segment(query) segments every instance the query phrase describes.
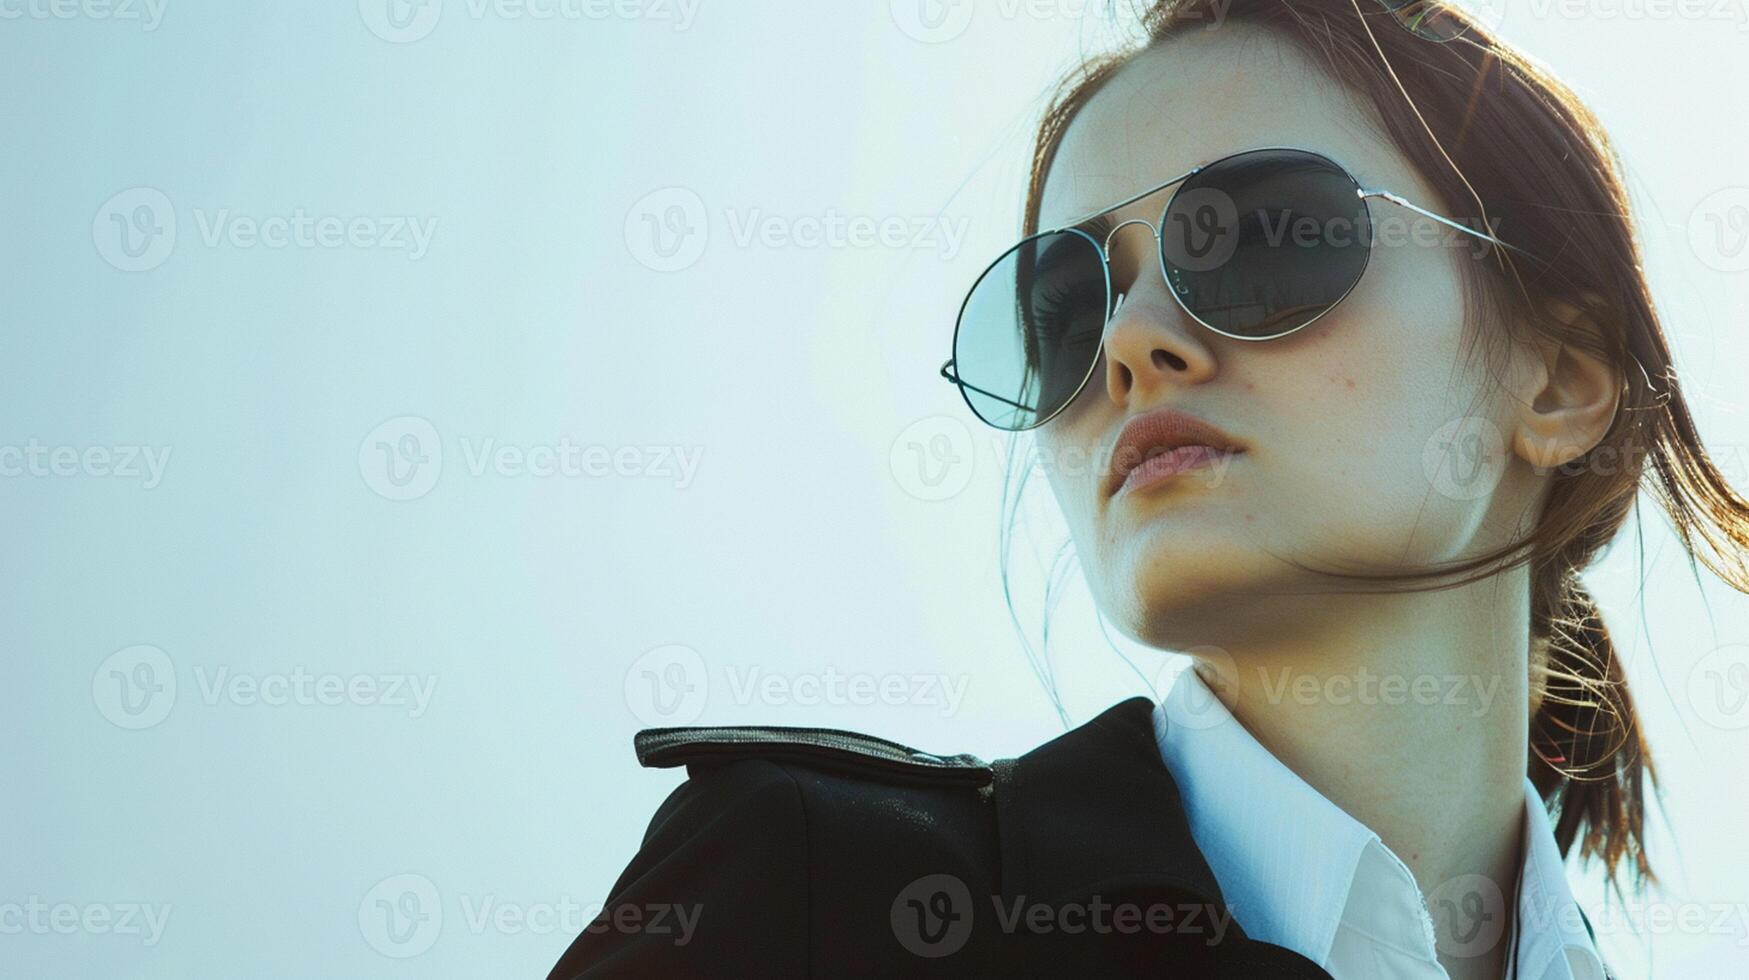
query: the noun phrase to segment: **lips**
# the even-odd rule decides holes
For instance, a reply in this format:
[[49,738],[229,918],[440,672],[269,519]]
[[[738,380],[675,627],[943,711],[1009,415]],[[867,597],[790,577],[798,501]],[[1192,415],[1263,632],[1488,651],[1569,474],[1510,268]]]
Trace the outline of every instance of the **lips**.
[[[1108,497],[1116,494],[1124,485],[1133,470],[1146,463],[1170,456],[1191,465],[1228,453],[1244,453],[1247,447],[1217,427],[1193,415],[1177,409],[1160,408],[1133,416],[1123,427],[1112,449],[1104,490]],[[1176,452],[1187,447],[1205,447],[1211,452],[1199,453]],[[1160,464],[1149,465],[1149,470],[1159,473]]]

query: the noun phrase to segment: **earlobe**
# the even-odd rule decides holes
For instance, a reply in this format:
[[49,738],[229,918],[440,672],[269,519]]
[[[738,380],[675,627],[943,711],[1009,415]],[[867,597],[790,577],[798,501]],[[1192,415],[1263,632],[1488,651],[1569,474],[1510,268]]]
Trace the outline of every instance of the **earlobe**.
[[[1620,370],[1603,357],[1575,342],[1540,335],[1535,342],[1535,360],[1523,376],[1526,384],[1519,392],[1519,421],[1513,440],[1514,451],[1533,465],[1546,468],[1557,467],[1584,455],[1600,442],[1608,432],[1618,410],[1623,381]],[[1543,305],[1550,318],[1563,324],[1569,334],[1578,331],[1595,338],[1600,334],[1593,316],[1569,302],[1552,298]],[[1595,304],[1599,298],[1588,292],[1586,300]]]

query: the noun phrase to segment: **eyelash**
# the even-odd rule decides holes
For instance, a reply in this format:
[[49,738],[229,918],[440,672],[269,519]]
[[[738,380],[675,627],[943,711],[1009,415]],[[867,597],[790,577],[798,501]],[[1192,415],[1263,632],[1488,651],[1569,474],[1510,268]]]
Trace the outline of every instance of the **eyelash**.
[[1068,286],[1050,286],[1037,301],[1041,312],[1049,315],[1045,317],[1058,333],[1062,330],[1063,313],[1072,307],[1074,299],[1093,297],[1084,295],[1094,290],[1089,284],[1079,283]]

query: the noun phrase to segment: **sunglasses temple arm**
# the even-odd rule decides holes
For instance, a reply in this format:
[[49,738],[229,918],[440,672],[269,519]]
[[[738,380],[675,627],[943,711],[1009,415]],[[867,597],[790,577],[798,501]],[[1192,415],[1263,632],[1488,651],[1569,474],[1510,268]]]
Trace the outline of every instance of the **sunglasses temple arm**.
[[1453,228],[1528,256],[1532,254],[1523,249],[1499,239],[1488,233],[1474,229],[1414,204],[1391,191],[1380,189],[1375,190],[1361,190],[1360,195],[1363,199],[1369,197],[1381,197],[1417,213]]
[[1025,411],[1034,411],[1033,407],[1015,402],[965,382],[952,371],[955,362],[951,358],[940,367],[940,373],[943,378],[960,386],[1001,402],[1012,407]]

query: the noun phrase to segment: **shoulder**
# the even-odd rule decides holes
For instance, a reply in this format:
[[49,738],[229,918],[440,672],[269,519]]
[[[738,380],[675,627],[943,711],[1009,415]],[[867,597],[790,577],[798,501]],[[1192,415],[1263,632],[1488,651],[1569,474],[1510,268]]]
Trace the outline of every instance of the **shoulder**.
[[993,766],[970,754],[938,755],[868,734],[839,729],[777,726],[711,726],[644,729],[634,736],[634,748],[639,762],[646,767],[687,767],[693,776],[737,761],[761,760],[777,766],[806,770],[850,780],[912,786],[977,788],[989,785],[993,778]]
[[[715,975],[723,963],[756,964],[760,976],[802,976],[818,963],[881,965],[880,974],[915,966],[918,961],[895,942],[891,924],[893,903],[928,876],[950,875],[977,890],[994,889],[1000,856],[990,789],[994,768],[970,755],[936,755],[881,738],[845,730],[770,726],[650,728],[633,737],[637,757],[646,768],[685,768],[688,776],[658,808],[633,859],[612,888],[600,918],[575,941],[550,976],[555,980],[642,971],[663,976]],[[617,922],[645,923],[656,909],[678,909],[691,931],[656,934],[647,929],[621,930]]]
[[997,766],[968,753],[935,754],[877,736],[842,729],[777,726],[698,726],[644,729],[633,737],[638,762],[649,768],[685,768],[689,777],[660,808],[651,828],[678,818],[687,823],[741,813],[754,819],[765,837],[786,840],[799,854],[818,853],[820,849],[889,838],[894,845],[926,828],[937,834],[976,835],[995,831],[988,813]]

